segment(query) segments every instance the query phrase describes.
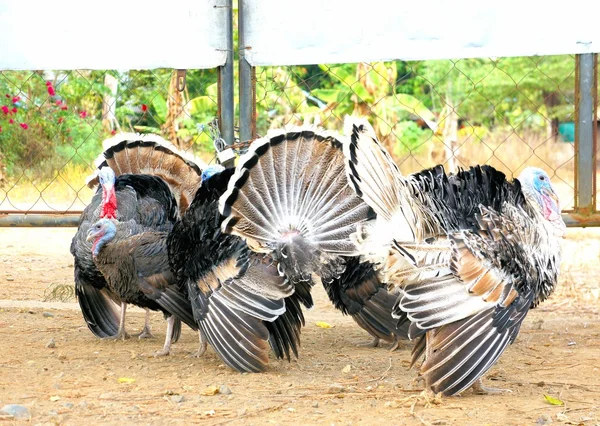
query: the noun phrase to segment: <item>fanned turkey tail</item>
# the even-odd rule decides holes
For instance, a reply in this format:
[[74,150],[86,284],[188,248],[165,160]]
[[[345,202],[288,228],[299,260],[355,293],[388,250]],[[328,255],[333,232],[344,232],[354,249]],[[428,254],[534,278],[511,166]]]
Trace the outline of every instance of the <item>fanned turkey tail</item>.
[[87,186],[92,187],[98,184],[98,171],[104,167],[111,167],[117,176],[128,174],[146,174],[160,177],[169,185],[176,198],[181,212],[185,211],[193,199],[196,191],[201,182],[202,169],[206,168],[200,161],[181,151],[172,144],[157,135],[144,135],[132,133],[121,133],[104,141],[103,146],[104,150],[95,161],[97,170],[86,179]]
[[337,276],[344,270],[342,256],[354,256],[357,250],[350,239],[358,224],[372,218],[374,213],[354,192],[348,183],[344,170],[344,158],[340,138],[335,135],[314,129],[302,128],[291,131],[277,131],[266,137],[256,140],[245,155],[241,157],[235,172],[228,185],[228,190],[220,198],[219,209],[224,218],[221,228],[224,232],[244,237],[253,251],[271,254],[278,265],[279,271],[294,283],[310,280],[312,272],[326,278]]

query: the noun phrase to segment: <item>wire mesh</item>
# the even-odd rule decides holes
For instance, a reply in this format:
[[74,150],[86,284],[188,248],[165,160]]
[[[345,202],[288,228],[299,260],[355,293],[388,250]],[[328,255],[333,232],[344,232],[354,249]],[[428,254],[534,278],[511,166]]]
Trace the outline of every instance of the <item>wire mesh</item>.
[[94,160],[102,150],[102,141],[119,132],[158,133],[185,151],[190,152],[207,162],[211,160],[214,151],[208,125],[218,116],[218,74],[216,69],[200,70],[187,70],[184,89],[180,92],[181,77],[175,69],[157,69],[148,71],[84,70],[60,71],[0,71],[0,211],[19,213],[47,212],[58,213],[81,211],[91,199],[93,191],[85,186],[85,179],[94,169]]
[[371,63],[256,68],[256,121],[258,135],[265,134],[268,129],[288,124],[314,123],[330,129],[341,130],[345,114],[367,117],[405,175],[442,163],[449,171],[475,164],[489,164],[515,178],[527,166],[542,167],[549,173],[557,188],[564,212],[574,208],[575,190],[574,137],[575,57],[570,55],[553,56],[470,59],[406,62],[400,61]]

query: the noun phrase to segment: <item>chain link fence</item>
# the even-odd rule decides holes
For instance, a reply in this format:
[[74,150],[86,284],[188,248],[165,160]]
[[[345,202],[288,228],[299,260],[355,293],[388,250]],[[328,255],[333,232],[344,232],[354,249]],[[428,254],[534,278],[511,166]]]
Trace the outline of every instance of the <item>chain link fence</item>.
[[402,61],[370,63],[256,68],[256,133],[263,134],[271,127],[307,122],[338,130],[342,129],[344,116],[348,114],[367,117],[405,175],[441,163],[450,171],[476,164],[489,164],[516,178],[527,165],[541,167],[547,171],[556,185],[564,211],[571,212],[576,207],[575,118],[576,83],[574,55],[556,56],[468,59],[406,62]]
[[[564,212],[570,213],[578,211],[577,112],[579,94],[575,55],[386,62],[252,68],[252,108],[251,133],[253,137],[266,134],[268,129],[293,124],[311,123],[341,131],[345,114],[367,117],[405,174],[443,163],[449,171],[475,164],[490,164],[514,178],[527,166],[541,167],[548,171],[557,188]],[[85,177],[94,170],[93,160],[101,151],[103,140],[120,131],[157,133],[206,162],[214,161],[213,135],[207,126],[220,114],[218,69],[180,71],[168,69],[139,71],[0,71],[0,215],[10,213],[78,213],[88,204],[93,192],[85,186]],[[593,205],[600,210],[597,187],[595,179],[591,184],[593,188]],[[593,160],[597,180],[597,154]]]
[[217,69],[177,71],[169,68],[139,71],[94,70],[48,71],[1,71],[0,77],[0,215],[10,213],[80,213],[94,194],[85,184],[85,179],[94,169],[94,160],[102,150],[102,141],[119,132],[158,133],[182,149],[195,155],[206,162],[211,161],[214,151],[213,142],[208,125],[219,116],[219,89]]

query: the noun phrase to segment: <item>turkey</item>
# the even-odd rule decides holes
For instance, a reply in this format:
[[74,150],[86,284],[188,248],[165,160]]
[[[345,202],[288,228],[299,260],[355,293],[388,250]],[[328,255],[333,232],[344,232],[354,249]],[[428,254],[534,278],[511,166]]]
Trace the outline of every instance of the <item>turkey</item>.
[[[213,166],[203,172],[203,182],[189,208],[169,234],[167,243],[171,267],[181,288],[187,289],[195,318],[207,343],[213,347],[221,359],[230,367],[241,372],[258,372],[267,368],[269,345],[277,357],[290,359],[292,353],[297,357],[300,335],[300,328],[305,323],[300,304],[312,306],[309,290],[310,281],[305,280],[297,284],[296,290],[290,282],[280,275],[272,259],[262,254],[253,253],[241,238],[221,233],[221,218],[218,208],[219,197],[226,191],[228,182],[235,170]],[[205,346],[199,350],[199,356],[205,351]]]
[[375,339],[368,346],[377,347],[381,341],[391,343],[390,352],[398,348],[400,340],[408,340],[408,321],[398,325],[398,320],[393,317],[392,313],[397,297],[394,293],[388,292],[387,287],[379,279],[373,265],[368,262],[361,262],[359,256],[347,258],[344,273],[330,280],[321,280],[324,288],[334,307],[346,315],[350,315],[355,322]]
[[[135,220],[137,224],[158,230],[168,230],[189,204],[201,180],[201,170],[193,160],[186,157],[173,146],[157,135],[141,135],[125,133],[104,141],[104,152],[96,159],[97,170],[88,180],[88,186],[98,188],[90,203],[81,215],[77,231],[72,240],[70,250],[74,258],[74,274],[76,294],[84,318],[91,332],[99,338],[126,338],[125,323],[126,304],[107,287],[105,279],[93,262],[90,242],[86,241],[88,229],[100,218],[115,218],[121,221]],[[140,337],[151,337],[149,325],[149,311],[147,310],[145,325]],[[121,306],[120,315],[115,303]],[[175,202],[172,197],[169,192],[175,193]],[[176,327],[181,326],[177,320]]]
[[507,180],[504,174],[488,166],[477,166],[448,176],[440,166],[404,178],[366,120],[347,119],[347,130],[350,140],[344,147],[347,177],[353,189],[377,214],[377,218],[360,226],[353,238],[361,254],[361,260],[373,263],[381,280],[400,291],[393,313],[402,322],[409,322],[409,338],[416,340],[413,352],[413,365],[424,355],[419,372],[429,390],[446,395],[460,394],[471,387],[477,392],[500,391],[483,387],[481,378],[515,339],[527,313],[550,295],[557,282],[561,254],[560,241],[565,232],[558,199],[547,174],[541,169],[527,167],[514,182]]
[[108,288],[118,295],[121,301],[148,309],[163,311],[168,322],[164,347],[154,355],[160,356],[169,355],[171,342],[176,331],[176,321],[184,321],[191,329],[198,330],[186,292],[180,289],[170,268],[166,244],[168,232],[155,230],[139,224],[132,219],[123,223],[112,219],[102,218],[89,229],[86,239],[93,242],[91,250],[95,264],[106,280]]
[[222,214],[221,231],[244,239],[244,255],[252,259],[264,259],[276,273],[269,288],[254,286],[249,288],[253,293],[271,295],[279,310],[283,307],[281,299],[299,296],[306,306],[312,306],[310,295],[313,274],[319,277],[336,308],[352,316],[358,324],[375,337],[393,342],[398,337],[406,337],[407,325],[400,329],[391,315],[395,298],[388,294],[371,267],[358,262],[356,249],[350,238],[360,224],[374,217],[373,211],[353,193],[345,177],[342,144],[339,135],[307,127],[297,129],[279,130],[253,142],[247,153],[241,157],[224,193],[219,199],[219,210]]

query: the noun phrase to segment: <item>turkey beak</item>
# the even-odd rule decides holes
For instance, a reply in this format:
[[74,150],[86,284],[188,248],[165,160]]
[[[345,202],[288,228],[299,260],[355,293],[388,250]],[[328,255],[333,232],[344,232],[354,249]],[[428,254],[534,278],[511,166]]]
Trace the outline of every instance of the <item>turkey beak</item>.
[[86,239],[88,242],[93,240],[95,236],[94,230],[93,229],[89,229],[87,234]]
[[547,196],[555,202],[558,207],[559,204],[559,200],[558,196],[555,192],[553,188],[549,188],[544,191]]

